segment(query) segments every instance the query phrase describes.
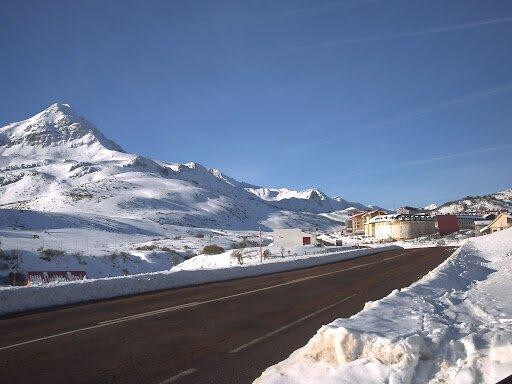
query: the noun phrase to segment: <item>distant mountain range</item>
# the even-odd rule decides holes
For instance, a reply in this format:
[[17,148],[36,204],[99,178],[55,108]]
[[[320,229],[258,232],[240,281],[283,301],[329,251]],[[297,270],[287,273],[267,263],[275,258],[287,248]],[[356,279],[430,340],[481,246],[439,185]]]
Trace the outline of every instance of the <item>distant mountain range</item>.
[[[79,115],[68,104],[54,104],[32,117],[0,128],[0,226],[30,228],[35,226],[39,228],[52,227],[64,220],[69,227],[92,227],[115,231],[150,232],[160,233],[168,226],[195,227],[238,230],[257,229],[260,225],[265,229],[280,227],[299,227],[305,229],[328,229],[337,227],[356,211],[380,208],[346,200],[340,197],[331,198],[317,188],[300,191],[283,188],[267,188],[235,180],[216,169],[208,168],[193,162],[182,164],[153,160],[140,155],[126,153],[119,145],[105,137],[97,127]],[[512,209],[512,189],[493,194],[468,197],[440,205],[426,207],[434,212],[447,213],[487,209]],[[24,222],[17,213],[20,209],[34,211],[38,217]]]
[[435,206],[431,207],[433,211],[444,214],[451,213],[456,213],[472,211],[503,210],[512,211],[512,188],[498,192],[480,196],[469,196],[456,200],[445,203],[439,206]]
[[[129,226],[135,228],[172,225],[192,227],[235,229],[256,229],[260,224],[265,228],[283,227],[328,228],[339,225],[344,211],[367,210],[372,208],[359,203],[346,201],[340,197],[332,198],[317,189],[301,191],[260,187],[235,180],[216,169],[208,168],[196,163],[179,164],[153,160],[139,155],[126,153],[119,145],[108,139],[91,123],[79,115],[67,104],[55,104],[26,120],[10,124],[0,129],[0,208],[4,210],[4,225],[13,225],[6,217],[16,221],[15,211],[21,209],[41,212],[41,220],[52,226],[52,216],[48,213],[61,213],[67,215],[70,225],[95,226],[99,222],[106,223],[114,229]],[[29,228],[33,223],[22,223]]]

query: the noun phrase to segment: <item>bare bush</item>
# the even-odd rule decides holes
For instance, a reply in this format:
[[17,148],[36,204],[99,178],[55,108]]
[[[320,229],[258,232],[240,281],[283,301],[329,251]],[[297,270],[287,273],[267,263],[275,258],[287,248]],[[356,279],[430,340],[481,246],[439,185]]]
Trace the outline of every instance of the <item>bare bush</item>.
[[243,249],[238,249],[231,252],[231,257],[236,258],[238,263],[241,265],[243,265],[243,258],[244,254]]
[[209,255],[213,255],[222,253],[225,251],[224,248],[215,244],[212,244],[205,246],[202,251],[203,254]]
[[178,252],[175,250],[165,246],[159,248],[161,251],[173,254],[177,254]]
[[127,261],[131,258],[131,255],[129,253],[122,251],[121,251],[116,250],[112,252],[111,251],[110,256],[113,262],[119,257],[121,257],[125,263]]
[[54,257],[59,256],[63,256],[65,253],[65,251],[58,249],[46,248],[42,248],[42,247],[38,249],[38,252],[42,255],[41,259],[48,261],[49,261]]
[[185,259],[189,259],[194,257],[198,255],[197,254],[193,252],[189,252],[191,253],[188,253],[185,255]]
[[153,244],[147,244],[149,245],[145,245],[139,246],[135,248],[136,250],[145,251],[152,251],[156,249],[157,247],[157,245]]
[[233,247],[233,248],[237,249],[241,249],[249,247],[255,247],[259,245],[259,243],[255,241],[251,240],[247,240],[249,239],[245,238],[239,242],[234,244]]

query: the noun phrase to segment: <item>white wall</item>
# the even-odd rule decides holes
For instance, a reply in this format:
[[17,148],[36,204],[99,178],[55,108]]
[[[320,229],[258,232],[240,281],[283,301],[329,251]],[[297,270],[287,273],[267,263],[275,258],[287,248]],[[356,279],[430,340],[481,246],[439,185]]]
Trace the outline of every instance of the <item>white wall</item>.
[[273,232],[273,242],[275,246],[282,247],[288,247],[303,246],[303,237],[311,237],[311,245],[314,245],[316,242],[315,236],[301,231],[300,229],[275,229]]
[[375,238],[381,240],[392,238],[398,240],[410,239],[435,233],[437,232],[435,225],[435,221],[423,220],[413,221],[406,220],[404,221],[389,221],[376,223],[375,230]]

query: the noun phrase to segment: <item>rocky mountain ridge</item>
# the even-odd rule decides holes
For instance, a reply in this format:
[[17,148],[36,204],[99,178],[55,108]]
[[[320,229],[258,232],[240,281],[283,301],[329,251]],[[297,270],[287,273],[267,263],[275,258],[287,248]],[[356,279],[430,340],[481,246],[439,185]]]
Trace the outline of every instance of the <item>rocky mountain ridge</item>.
[[119,145],[105,137],[96,126],[77,114],[68,104],[54,104],[28,119],[0,128],[0,209],[26,209],[44,212],[58,212],[73,215],[94,215],[126,219],[134,221],[149,220],[158,225],[174,225],[196,227],[240,229],[256,229],[261,225],[266,228],[294,226],[305,228],[326,228],[340,225],[338,221],[320,214],[342,210],[347,208],[368,209],[365,205],[330,197],[318,190],[295,191],[288,189],[265,188],[238,181],[213,168],[207,168],[194,162],[182,164],[153,160],[140,155],[125,153]]

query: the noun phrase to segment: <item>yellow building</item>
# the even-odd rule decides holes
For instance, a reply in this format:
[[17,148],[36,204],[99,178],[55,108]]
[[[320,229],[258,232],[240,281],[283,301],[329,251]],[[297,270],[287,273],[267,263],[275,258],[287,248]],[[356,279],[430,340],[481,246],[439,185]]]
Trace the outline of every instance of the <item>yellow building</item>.
[[366,212],[363,216],[364,228],[364,232],[365,236],[370,237],[374,237],[375,235],[375,226],[371,225],[370,223],[371,219],[372,219],[377,216],[386,215],[386,212],[385,212],[379,209],[368,212]]
[[511,214],[505,213],[501,213],[492,222],[480,230],[481,234],[486,234],[495,232],[500,231],[504,229],[510,228],[512,225],[512,218]]

